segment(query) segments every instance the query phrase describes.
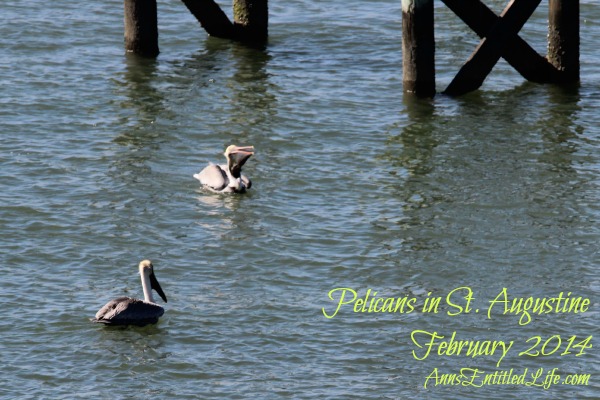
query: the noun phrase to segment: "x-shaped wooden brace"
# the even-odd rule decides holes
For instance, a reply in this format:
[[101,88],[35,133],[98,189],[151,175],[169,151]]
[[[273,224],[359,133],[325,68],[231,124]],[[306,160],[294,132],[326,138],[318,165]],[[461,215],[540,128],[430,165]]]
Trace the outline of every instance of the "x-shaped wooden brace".
[[542,83],[556,81],[559,73],[557,69],[519,37],[518,33],[542,0],[511,0],[499,17],[479,0],[441,0],[483,39],[444,92],[450,95],[460,95],[479,88],[498,60],[502,57],[525,78],[531,81]]

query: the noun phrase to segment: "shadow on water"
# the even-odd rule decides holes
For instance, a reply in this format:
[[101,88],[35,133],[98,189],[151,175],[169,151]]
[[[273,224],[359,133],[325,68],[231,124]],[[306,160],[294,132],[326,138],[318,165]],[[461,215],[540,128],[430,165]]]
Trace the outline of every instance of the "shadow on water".
[[[386,144],[387,152],[383,155],[392,165],[405,171],[410,175],[417,175],[426,174],[430,171],[432,166],[431,159],[434,149],[438,143],[432,134],[434,130],[435,121],[435,105],[432,100],[413,97],[404,97],[405,110],[408,117],[408,124],[403,128],[401,136],[389,137]],[[399,142],[402,146],[400,151],[395,151],[394,145],[398,144]],[[399,172],[392,171],[393,175]]]
[[159,59],[141,57],[134,54],[126,54],[125,59],[125,69],[122,79],[117,81],[124,99],[119,103],[122,115],[119,128],[120,132],[114,139],[114,143],[125,147],[122,151],[118,152],[110,168],[110,174],[122,183],[128,183],[137,182],[151,173],[151,169],[148,162],[153,159],[158,159],[161,144],[170,141],[172,137],[170,131],[161,125],[162,121],[172,119],[172,113],[166,105],[168,101],[167,95],[169,87],[164,84],[165,77],[160,74],[161,63]]
[[583,127],[577,124],[575,117],[581,110],[579,103],[581,100],[578,84],[571,86],[551,86],[548,88],[549,98],[549,103],[552,107],[545,112],[545,121],[543,132],[546,139],[552,142],[558,143],[562,143],[574,138],[583,133]]
[[145,147],[148,143],[152,143],[159,136],[151,126],[156,122],[157,117],[163,110],[164,97],[160,90],[155,87],[157,78],[158,60],[151,58],[140,57],[133,54],[127,54],[125,59],[126,63],[126,68],[123,78],[119,83],[124,89],[125,99],[120,105],[122,110],[126,111],[127,115],[122,118],[121,123],[125,131],[113,140],[120,145],[131,145],[135,147]]
[[389,188],[393,196],[397,197],[401,207],[397,211],[396,227],[389,227],[388,231],[395,232],[399,240],[393,241],[395,247],[401,246],[402,252],[408,252],[428,250],[438,247],[434,239],[426,235],[413,235],[410,231],[431,223],[434,216],[421,213],[419,209],[432,206],[439,195],[426,181],[426,177],[431,173],[435,167],[434,155],[441,141],[436,132],[441,122],[436,112],[436,105],[433,100],[417,98],[412,96],[404,96],[403,101],[407,118],[404,122],[399,134],[393,129],[386,141],[385,151],[381,156],[388,166],[390,174],[399,178],[391,181],[394,185]]
[[[202,122],[208,118],[215,122],[226,119],[226,123],[220,123],[224,131],[216,133],[226,138],[236,139],[240,135],[246,135],[252,127],[259,126],[266,130],[269,121],[269,117],[273,115],[273,104],[276,99],[273,93],[267,70],[271,57],[266,50],[257,49],[226,40],[210,37],[206,40],[204,49],[183,62],[177,62],[172,75],[182,84],[193,87],[193,94],[205,98],[209,98],[217,95],[226,98],[226,109],[217,109],[211,107],[201,110],[189,110],[201,114]],[[219,100],[213,106],[221,106],[223,101]],[[223,144],[229,144],[229,140],[225,140]]]
[[174,81],[178,89],[186,92],[180,99],[181,104],[177,104],[178,112],[187,114],[186,118],[191,117],[195,124],[194,129],[201,148],[216,148],[220,151],[230,144],[254,144],[254,141],[270,133],[272,124],[271,119],[275,114],[273,105],[276,100],[273,85],[269,80],[268,65],[272,56],[265,50],[257,49],[223,39],[209,37],[204,43],[204,47],[188,59],[172,61],[173,72],[165,78]]
[[260,138],[270,136],[272,126],[269,122],[275,113],[274,106],[276,99],[272,89],[267,68],[271,58],[267,51],[250,47],[237,43],[231,43],[231,54],[235,61],[234,72],[228,83],[231,89],[231,103],[232,109],[227,126],[229,131],[227,135],[231,141],[240,142],[252,142]]
[[196,197],[199,207],[199,218],[196,224],[202,228],[204,232],[210,233],[220,239],[228,236],[230,232],[239,231],[239,228],[245,226],[245,221],[239,217],[243,201],[248,195],[248,193],[241,195],[226,193],[222,194],[209,192],[210,191],[200,188]]
[[[555,265],[557,271],[574,266],[580,256],[567,245],[580,236],[589,219],[584,208],[586,190],[591,190],[575,165],[582,129],[577,120],[580,98],[576,88],[524,84],[512,90],[501,92],[481,92],[455,99],[442,97],[431,100],[405,98],[406,118],[391,132],[386,142],[386,151],[382,156],[391,173],[401,178],[388,188],[402,204],[398,226],[394,231],[404,256],[412,254],[413,264],[442,263],[457,266],[464,271],[478,267],[512,271],[522,267],[543,268],[562,259],[566,264]],[[434,266],[437,274],[444,270],[443,266]]]
[[165,343],[164,337],[169,331],[157,325],[148,325],[143,327],[129,326],[106,326],[98,327],[98,339],[96,343],[97,347],[104,350],[106,354],[112,354],[113,356],[121,358],[125,366],[131,363],[131,367],[148,363],[155,363],[168,356],[161,350]]

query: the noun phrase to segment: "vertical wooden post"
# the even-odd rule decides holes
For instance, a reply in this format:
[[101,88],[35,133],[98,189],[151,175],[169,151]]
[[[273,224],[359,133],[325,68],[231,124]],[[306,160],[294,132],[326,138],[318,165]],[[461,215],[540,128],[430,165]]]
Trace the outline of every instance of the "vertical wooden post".
[[578,82],[580,77],[579,50],[580,43],[579,24],[579,0],[549,0],[548,61],[561,71],[562,82]]
[[239,40],[245,42],[258,43],[262,43],[266,42],[268,35],[268,0],[233,0],[233,12],[234,24],[236,28],[236,34]]
[[124,20],[125,30],[124,34],[126,51],[149,57],[154,57],[159,54],[158,39],[157,16],[157,7],[156,0],[124,0]]
[[435,49],[433,0],[402,0],[402,41],[403,63],[403,83],[404,91],[422,97],[433,97],[435,93],[435,64],[434,55]]

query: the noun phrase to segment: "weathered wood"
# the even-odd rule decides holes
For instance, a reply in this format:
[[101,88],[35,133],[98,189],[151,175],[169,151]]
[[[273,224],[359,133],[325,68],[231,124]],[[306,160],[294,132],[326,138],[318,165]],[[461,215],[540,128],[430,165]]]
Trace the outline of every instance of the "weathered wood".
[[263,43],[267,40],[268,34],[268,0],[233,0],[233,16],[237,39],[243,42],[250,43]]
[[[533,82],[542,83],[556,82],[560,79],[559,72],[547,59],[539,54],[518,35],[516,35],[511,38],[507,38],[507,44],[501,56],[526,79]],[[447,7],[449,8],[469,26],[481,39],[488,35],[488,31],[499,21],[499,17],[483,3],[478,0],[442,0]]]
[[234,27],[230,20],[217,3],[212,0],[182,0],[188,9],[196,18],[201,25],[210,36],[212,36],[229,39],[233,39],[234,35]]
[[157,7],[156,0],[124,0],[124,38],[126,51],[149,57],[154,57],[159,54],[158,39],[157,16]]
[[402,0],[402,41],[403,63],[403,87],[405,92],[414,94],[421,97],[433,97],[435,93],[435,62],[434,57],[435,49],[433,0]]
[[234,22],[232,23],[216,2],[212,0],[182,0],[188,9],[196,18],[209,35],[222,38],[230,39],[252,44],[262,44],[267,41],[268,33],[268,0],[234,0],[233,5],[233,10]]
[[580,56],[579,51],[580,43],[579,20],[579,0],[549,0],[548,60],[561,72],[562,82],[577,82],[580,78]]
[[492,27],[487,35],[480,43],[467,61],[444,92],[446,94],[456,96],[478,89],[506,49],[508,43],[507,39],[514,37],[520,30],[542,0],[511,0],[502,13],[497,23]]

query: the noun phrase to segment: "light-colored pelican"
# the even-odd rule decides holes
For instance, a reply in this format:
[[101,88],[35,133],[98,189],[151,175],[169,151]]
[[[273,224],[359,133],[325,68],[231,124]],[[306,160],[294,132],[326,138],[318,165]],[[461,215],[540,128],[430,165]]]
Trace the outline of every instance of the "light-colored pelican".
[[135,325],[142,326],[156,323],[160,316],[164,315],[164,309],[153,301],[152,290],[153,288],[166,303],[167,299],[155,276],[152,263],[148,260],[144,260],[139,263],[139,271],[141,278],[144,295],[144,300],[137,299],[129,297],[120,297],[110,301],[96,313],[95,318],[91,321],[108,325]]
[[241,193],[246,191],[246,189],[250,189],[252,184],[249,178],[241,174],[242,167],[245,163],[254,153],[254,146],[241,146],[229,145],[224,153],[227,160],[227,165],[216,165],[211,163],[201,171],[193,176],[200,181],[203,186],[213,191],[223,193],[230,192]]

